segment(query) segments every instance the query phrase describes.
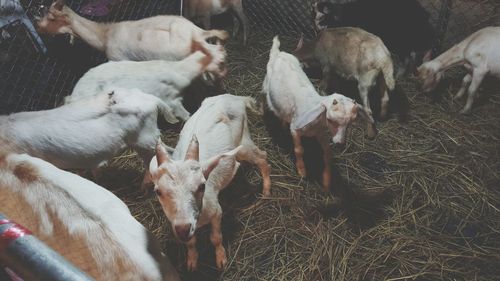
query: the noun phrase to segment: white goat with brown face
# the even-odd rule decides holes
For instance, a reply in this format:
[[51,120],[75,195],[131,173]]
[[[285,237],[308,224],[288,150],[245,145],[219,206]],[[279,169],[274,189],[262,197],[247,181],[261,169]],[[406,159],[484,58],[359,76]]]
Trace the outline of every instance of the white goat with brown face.
[[26,154],[13,154],[3,151],[4,147],[0,149],[0,211],[14,221],[30,229],[36,236],[79,268],[96,280],[147,281],[173,281],[180,280],[177,273],[166,256],[161,253],[161,248],[155,237],[133,217],[124,202],[107,190],[77,175],[59,169],[49,163]]
[[[43,33],[54,34],[68,34],[79,37],[93,47],[104,52],[109,60],[131,60],[135,61],[154,60],[169,60],[174,61],[183,59],[193,52],[191,45],[193,40],[197,41],[212,53],[214,57],[225,57],[225,49],[220,45],[209,44],[204,40],[215,37],[224,42],[228,37],[227,32],[222,30],[204,30],[198,27],[188,20],[179,16],[157,16],[134,21],[125,21],[113,23],[99,23],[91,21],[80,16],[64,4],[64,0],[56,0],[50,7],[46,15],[38,21],[38,30]],[[223,73],[226,67],[221,64],[219,72]]]
[[344,143],[347,126],[355,120],[358,112],[373,123],[373,121],[355,101],[340,94],[334,94],[327,96],[320,96],[302,69],[298,59],[292,55],[279,50],[280,41],[275,36],[270,53],[270,57],[267,67],[267,73],[263,85],[263,91],[266,95],[269,108],[274,112],[276,116],[286,123],[290,124],[290,130],[293,138],[297,169],[299,174],[305,178],[306,172],[303,156],[303,148],[301,142],[301,136],[316,137],[323,149],[324,159],[323,186],[326,191],[330,188],[331,177],[330,162],[331,156],[328,138],[326,132],[328,130],[333,137],[332,142],[337,143]]
[[423,83],[423,88],[424,92],[430,92],[436,87],[442,78],[445,70],[457,65],[463,65],[469,73],[463,79],[462,86],[458,92],[454,97],[456,99],[463,97],[466,92],[468,96],[466,104],[460,113],[465,114],[470,113],[474,98],[481,83],[486,75],[490,75],[495,77],[500,78],[500,27],[486,27],[474,33],[458,44],[448,50],[433,60],[422,64],[418,69],[419,77]]
[[211,225],[210,239],[215,248],[217,268],[223,268],[227,261],[222,241],[221,225],[222,211],[218,199],[218,195],[231,181],[240,165],[240,161],[246,161],[258,166],[263,178],[263,195],[267,196],[270,192],[270,168],[266,159],[266,153],[260,150],[251,140],[247,122],[246,109],[255,106],[252,98],[235,96],[226,94],[205,99],[199,109],[187,122],[181,132],[179,141],[172,155],[169,155],[160,140],[157,146],[157,155],[151,160],[150,171],[158,198],[177,238],[187,243],[188,250],[187,259],[187,265],[190,270],[196,269],[198,256],[196,245],[195,230],[207,224]]
[[233,29],[233,37],[238,34],[240,23],[243,27],[243,44],[246,45],[247,37],[248,20],[244,13],[243,9],[242,0],[184,0],[184,9],[183,13],[188,19],[201,18],[205,29],[211,29],[211,16],[218,15],[230,10],[234,13],[233,22],[234,22]]

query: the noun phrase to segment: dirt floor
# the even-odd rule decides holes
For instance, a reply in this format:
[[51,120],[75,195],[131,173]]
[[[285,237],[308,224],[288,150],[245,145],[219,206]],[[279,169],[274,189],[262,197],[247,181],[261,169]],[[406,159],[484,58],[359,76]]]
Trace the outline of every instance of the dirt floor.
[[[267,153],[272,169],[272,196],[268,199],[261,198],[262,179],[256,169],[244,165],[231,185],[222,194],[224,244],[227,250],[228,267],[222,272],[216,270],[214,252],[208,238],[208,229],[201,229],[198,245],[200,256],[199,271],[188,273],[185,264],[185,247],[175,241],[167,221],[156,198],[138,191],[142,174],[142,165],[135,153],[129,152],[117,157],[98,180],[101,185],[109,188],[127,203],[136,218],[154,233],[185,280],[497,280],[500,274],[500,109],[499,81],[486,81],[480,90],[481,96],[474,105],[472,115],[464,116],[457,113],[465,101],[452,101],[451,96],[457,91],[461,81],[461,71],[452,71],[434,95],[421,94],[417,81],[411,77],[399,82],[398,89],[391,97],[393,117],[378,124],[379,134],[375,140],[366,139],[364,123],[358,122],[350,128],[345,146],[332,145],[334,181],[333,194],[325,194],[319,184],[321,152],[313,141],[306,140],[306,163],[310,177],[303,180],[296,172],[289,133],[281,128],[270,113],[263,116],[250,115],[250,126],[255,143]],[[253,36],[247,49],[234,42],[228,44],[230,75],[225,83],[226,92],[238,95],[248,95],[261,99],[261,89],[272,36],[259,34]],[[178,127],[165,130],[164,140],[174,147],[179,131]],[[293,47],[292,39],[282,38],[282,50],[290,51]],[[357,92],[348,90],[342,94],[357,97]]]

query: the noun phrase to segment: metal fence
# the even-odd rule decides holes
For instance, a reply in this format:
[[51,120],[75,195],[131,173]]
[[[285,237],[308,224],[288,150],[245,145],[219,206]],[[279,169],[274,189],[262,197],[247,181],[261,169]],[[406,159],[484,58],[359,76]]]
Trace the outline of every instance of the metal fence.
[[[44,38],[48,50],[47,54],[40,54],[23,25],[13,25],[2,28],[0,36],[0,62],[0,114],[29,110],[37,110],[51,108],[59,105],[63,97],[69,94],[77,80],[90,68],[105,61],[105,57],[79,40],[73,45],[69,45],[67,37]],[[482,27],[500,22],[497,10],[499,5],[496,0],[419,0],[430,14],[432,23],[441,33],[441,44],[444,49],[459,41],[472,32]],[[310,36],[314,34],[311,11],[311,0],[243,0],[244,9],[251,23],[251,33],[266,36],[273,34],[282,34],[291,35],[303,33]],[[133,20],[161,14],[180,14],[180,0],[115,0],[116,4],[108,16],[90,19],[98,21],[110,21]],[[19,0],[29,17],[33,20],[33,12],[40,4],[49,5],[53,0]],[[67,4],[77,12],[89,0],[66,0]],[[353,0],[338,0],[344,2]]]
[[[429,13],[431,24],[436,28],[442,48],[446,48],[463,39],[468,35],[481,28],[490,25],[500,24],[500,2],[493,0],[418,0]],[[256,29],[266,33],[273,32],[279,34],[299,34],[303,33],[310,36],[314,33],[311,10],[311,3],[316,0],[297,0],[293,1],[285,0],[249,0],[244,2],[245,6],[245,10],[253,25]],[[356,0],[328,0],[334,3],[352,2]]]

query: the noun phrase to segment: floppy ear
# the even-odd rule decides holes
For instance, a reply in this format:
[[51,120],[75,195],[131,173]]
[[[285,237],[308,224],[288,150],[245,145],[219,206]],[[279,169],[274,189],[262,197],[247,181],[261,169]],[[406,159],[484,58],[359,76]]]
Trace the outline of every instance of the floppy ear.
[[375,123],[375,122],[372,116],[369,115],[360,104],[356,104],[357,111],[361,116],[363,118],[373,124]]
[[305,34],[301,33],[301,36],[297,44],[296,49],[292,52],[297,52],[301,49],[302,49],[304,42],[304,35]]
[[293,130],[301,130],[303,129],[318,119],[322,114],[326,112],[326,106],[322,103],[320,103],[314,108],[310,110],[301,116],[300,115],[297,119],[293,120],[291,125]]
[[423,60],[424,63],[431,60],[432,58],[432,50],[428,50],[424,55],[422,60]]
[[193,135],[192,139],[187,151],[185,158],[185,160],[192,160],[199,161],[199,143],[195,135]]
[[242,146],[241,145],[230,151],[220,155],[215,156],[208,160],[206,165],[204,169],[203,167],[203,172],[205,179],[209,179],[208,178],[210,174],[220,162],[220,160],[224,158],[225,157],[229,157],[236,156],[239,150],[240,150],[244,147]]
[[57,10],[62,11],[62,10],[65,5],[65,1],[63,0],[57,0],[51,5]]

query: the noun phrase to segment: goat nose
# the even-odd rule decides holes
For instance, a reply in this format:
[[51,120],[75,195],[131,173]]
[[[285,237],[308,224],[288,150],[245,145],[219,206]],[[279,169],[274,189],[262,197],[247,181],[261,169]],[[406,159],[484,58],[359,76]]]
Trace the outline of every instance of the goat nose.
[[189,239],[191,228],[191,224],[186,224],[182,225],[176,225],[175,228],[176,236],[181,240],[185,242],[187,242]]

